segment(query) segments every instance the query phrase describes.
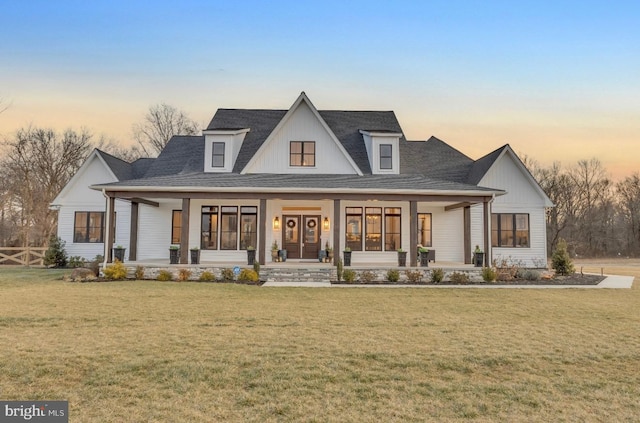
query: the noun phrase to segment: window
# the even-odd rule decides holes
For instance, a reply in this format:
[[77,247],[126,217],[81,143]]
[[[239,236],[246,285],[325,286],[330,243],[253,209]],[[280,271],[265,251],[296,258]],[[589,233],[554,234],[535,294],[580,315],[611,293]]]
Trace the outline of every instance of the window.
[[516,248],[529,247],[530,238],[529,227],[529,214],[506,214],[492,214],[492,234],[491,238],[493,247],[514,247]]
[[418,235],[417,239],[419,244],[425,247],[432,247],[432,215],[429,213],[418,213]]
[[237,249],[238,215],[238,206],[221,206],[220,227],[220,250],[233,250]]
[[212,206],[202,207],[201,226],[201,249],[218,249],[218,231],[217,233],[218,225],[218,207]]
[[385,251],[395,251],[401,247],[401,208],[385,208]]
[[346,247],[351,248],[352,251],[362,251],[362,207],[346,207]]
[[315,141],[290,141],[290,166],[303,167],[315,167]]
[[241,226],[240,241],[240,250],[246,250],[250,246],[255,248],[257,243],[257,207],[253,206],[249,207],[241,207],[241,215],[240,222]]
[[104,212],[76,212],[74,222],[74,232],[73,243],[102,243],[104,234]]
[[172,210],[172,221],[171,240],[171,244],[179,244],[181,237],[181,228],[182,210]]
[[212,161],[211,167],[224,167],[225,151],[225,142],[212,142]]
[[365,219],[366,223],[365,232],[365,251],[382,251],[382,208],[377,208],[367,207],[365,210]]
[[379,148],[380,156],[380,169],[385,169],[389,170],[393,168],[392,161],[392,144],[380,144]]

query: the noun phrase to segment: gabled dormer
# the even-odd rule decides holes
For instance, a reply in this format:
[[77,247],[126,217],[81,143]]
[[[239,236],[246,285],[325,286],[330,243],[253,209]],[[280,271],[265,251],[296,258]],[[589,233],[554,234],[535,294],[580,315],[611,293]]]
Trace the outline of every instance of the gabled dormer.
[[372,174],[399,174],[400,166],[399,141],[402,133],[388,131],[372,130],[360,130],[364,140],[371,168]]
[[205,138],[204,167],[204,172],[232,172],[236,159],[244,141],[245,136],[250,130],[250,128],[242,128],[240,129],[212,129],[204,130],[203,134]]

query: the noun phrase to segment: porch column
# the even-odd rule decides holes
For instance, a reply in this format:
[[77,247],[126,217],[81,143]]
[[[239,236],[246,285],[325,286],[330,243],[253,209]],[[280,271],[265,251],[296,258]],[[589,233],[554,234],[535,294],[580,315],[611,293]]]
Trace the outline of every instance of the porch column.
[[489,231],[491,219],[491,213],[489,200],[485,199],[483,202],[484,228],[484,249],[485,253],[484,258],[484,267],[490,267],[491,263],[490,238],[490,231]]
[[341,251],[340,240],[341,229],[340,224],[340,215],[341,201],[338,199],[334,200],[333,227],[333,252],[334,250],[333,259],[334,265],[337,266]]
[[105,255],[108,263],[112,263],[112,252],[115,236],[115,197],[110,195],[107,201],[106,220],[105,225],[106,229],[105,250]]
[[189,247],[189,226],[190,204],[190,198],[183,198],[182,201],[181,226],[180,249],[180,264],[188,264],[189,254],[188,255]]
[[409,240],[410,244],[409,249],[410,263],[410,267],[417,267],[417,247],[418,241],[417,237],[418,231],[417,205],[417,201],[410,201],[410,235]]
[[139,206],[139,202],[131,201],[130,220],[130,231],[129,254],[129,261],[137,261],[137,248],[138,226]]
[[260,199],[259,209],[258,236],[258,261],[261,265],[265,265],[266,239],[266,226],[267,222],[266,209],[267,203],[266,199]]

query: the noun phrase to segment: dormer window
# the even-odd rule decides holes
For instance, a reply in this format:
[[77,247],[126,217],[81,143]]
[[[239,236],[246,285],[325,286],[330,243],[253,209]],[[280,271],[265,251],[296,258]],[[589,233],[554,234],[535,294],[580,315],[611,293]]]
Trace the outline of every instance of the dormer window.
[[290,141],[290,166],[295,167],[315,167],[315,141]]
[[380,147],[380,170],[388,170],[393,169],[392,153],[393,147],[392,149],[392,144],[380,144],[379,149]]
[[215,168],[223,168],[225,165],[225,142],[212,142],[212,162],[211,166]]

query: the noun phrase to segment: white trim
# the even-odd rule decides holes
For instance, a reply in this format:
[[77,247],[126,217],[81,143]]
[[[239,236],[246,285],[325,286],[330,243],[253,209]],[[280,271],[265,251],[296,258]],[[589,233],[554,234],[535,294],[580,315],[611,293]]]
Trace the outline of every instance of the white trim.
[[202,133],[204,135],[237,135],[250,132],[250,128],[245,128],[241,129],[215,129],[203,130]]

